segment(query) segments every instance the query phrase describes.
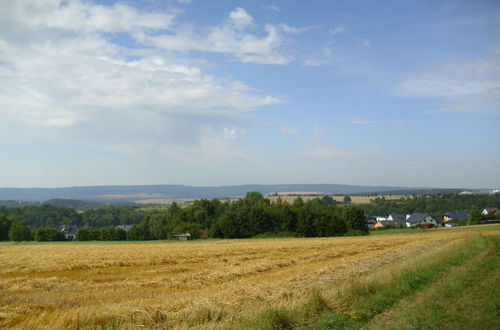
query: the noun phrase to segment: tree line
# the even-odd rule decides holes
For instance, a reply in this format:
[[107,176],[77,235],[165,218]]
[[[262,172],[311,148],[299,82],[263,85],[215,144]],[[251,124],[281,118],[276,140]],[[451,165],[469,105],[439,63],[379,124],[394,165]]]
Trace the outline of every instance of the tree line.
[[[2,239],[9,237],[10,231],[21,232],[20,228],[36,228],[29,238],[40,240],[58,240],[63,238],[51,232],[51,227],[62,223],[82,226],[75,237],[79,240],[142,240],[165,239],[175,233],[190,233],[193,238],[248,238],[263,234],[289,236],[312,237],[368,234],[368,231],[363,210],[359,207],[339,205],[330,197],[318,198],[305,202],[298,197],[291,205],[278,200],[275,204],[258,192],[249,192],[242,200],[222,202],[218,199],[206,200],[208,199],[197,200],[183,208],[174,202],[166,208],[154,209],[139,209],[128,206],[92,209],[80,214],[73,210],[50,205],[14,207],[8,209],[8,215],[3,217],[7,229],[2,229]],[[134,224],[128,232],[116,227],[116,224]],[[36,210],[41,212],[36,216]]]
[[311,237],[334,236],[367,234],[368,231],[363,210],[359,207],[339,205],[330,197],[313,199],[306,202],[298,198],[291,204],[285,203],[278,199],[277,203],[272,203],[258,192],[250,192],[243,198],[233,202],[221,202],[217,199],[209,200],[204,199],[195,201],[190,206],[181,208],[175,203],[170,206],[166,212],[148,215],[127,233],[130,238],[139,240],[164,239],[173,233],[181,233],[188,232],[195,238],[247,238],[265,234],[272,236],[288,236]]
[[43,227],[52,227],[65,224],[70,225],[98,227],[135,224],[141,222],[147,212],[147,209],[138,205],[111,205],[107,207],[95,208],[90,208],[83,211],[78,211],[72,208],[44,203],[42,204],[34,204],[15,206],[10,207],[0,206],[0,213],[11,218],[22,220],[29,226],[34,228]]
[[[201,199],[185,205],[173,203],[168,206],[148,207],[136,205],[114,205],[77,211],[71,208],[52,204],[0,206],[0,240],[64,240],[63,236],[54,228],[60,225],[76,225],[80,228],[76,236],[77,240],[144,240],[165,239],[175,233],[190,233],[193,238],[247,238],[261,235],[311,237],[353,235],[367,233],[365,216],[401,213],[425,212],[439,218],[447,211],[461,210],[467,211],[475,218],[482,219],[480,212],[483,208],[500,206],[500,194],[469,195],[448,194],[434,195],[410,196],[392,200],[381,197],[376,198],[369,203],[356,206],[350,205],[348,197],[341,204],[326,196],[305,201],[297,197],[292,203],[286,203],[279,199],[273,203],[258,192],[250,192],[244,198],[234,201],[228,201]],[[133,225],[128,231],[115,227],[119,225]]]

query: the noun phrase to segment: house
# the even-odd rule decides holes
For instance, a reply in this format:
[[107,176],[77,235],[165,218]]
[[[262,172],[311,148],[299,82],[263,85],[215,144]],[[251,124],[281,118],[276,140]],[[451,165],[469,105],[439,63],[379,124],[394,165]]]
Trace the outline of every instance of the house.
[[373,228],[388,228],[386,227],[392,228],[396,228],[407,227],[407,225],[405,221],[395,220],[385,220],[381,221],[377,221],[373,226]]
[[409,215],[408,215],[406,219],[406,223],[408,227],[410,227],[418,225],[423,225],[427,227],[436,227],[441,225],[437,220],[427,213],[413,213]]
[[482,213],[483,215],[487,215],[500,214],[500,209],[498,208],[492,207],[494,208],[487,208],[483,209]]
[[377,222],[377,220],[375,216],[368,216],[370,217],[366,217],[366,221],[368,228],[374,228],[374,226]]
[[406,216],[403,214],[389,214],[388,218],[387,216],[387,221],[396,221],[401,222],[406,220]]
[[127,232],[134,226],[132,225],[118,225],[117,224],[116,229],[121,229],[125,231],[126,232]]
[[180,234],[173,234],[170,236],[172,240],[185,241],[191,239],[191,234],[189,233],[184,233]]
[[460,220],[470,220],[471,218],[472,217],[468,214],[462,211],[454,211],[452,212],[446,212],[443,216],[443,221],[446,222]]
[[76,234],[78,230],[78,227],[75,225],[61,225],[57,227],[57,230],[61,232],[65,235],[65,239],[68,240],[75,240],[76,238]]

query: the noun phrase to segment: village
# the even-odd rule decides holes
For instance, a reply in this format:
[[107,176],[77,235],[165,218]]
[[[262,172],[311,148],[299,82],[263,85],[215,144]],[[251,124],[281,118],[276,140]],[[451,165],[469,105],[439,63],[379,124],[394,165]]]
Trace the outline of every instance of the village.
[[[367,224],[370,229],[397,228],[404,228],[421,227],[426,228],[449,227],[455,227],[471,221],[471,215],[463,211],[450,211],[443,214],[442,218],[434,217],[428,213],[421,213],[417,212],[409,214],[390,214],[387,216],[373,216],[367,217]],[[500,208],[485,208],[480,212],[484,216],[500,216]],[[494,222],[491,219],[488,223]]]

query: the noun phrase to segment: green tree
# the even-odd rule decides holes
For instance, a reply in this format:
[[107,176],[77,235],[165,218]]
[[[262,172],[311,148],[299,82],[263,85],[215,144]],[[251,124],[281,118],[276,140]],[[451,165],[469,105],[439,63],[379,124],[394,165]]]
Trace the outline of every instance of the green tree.
[[102,228],[100,231],[100,240],[103,241],[109,241],[114,240],[116,231],[115,227],[109,226],[110,227]]
[[65,234],[51,227],[40,227],[42,228],[38,228],[35,232],[35,240],[38,241],[65,241]]
[[114,235],[113,240],[122,241],[127,240],[127,232],[124,230],[120,228],[116,228]]
[[335,200],[330,196],[323,196],[321,199],[321,203],[325,205],[335,204]]
[[81,241],[88,241],[92,240],[92,230],[91,228],[83,227],[84,228],[79,228],[76,234],[76,240]]
[[345,195],[343,198],[343,202],[347,204],[347,203],[351,203],[351,197],[349,195]]
[[368,228],[365,217],[363,209],[356,207],[347,207],[345,211],[345,217],[347,224],[347,228],[352,234],[359,233],[364,234],[368,233]]
[[8,235],[10,228],[12,224],[12,220],[4,215],[0,214],[0,241],[7,240],[9,240],[9,236]]
[[471,211],[471,222],[472,224],[476,224],[480,223],[483,219],[483,217],[481,211],[477,209],[475,209]]
[[249,206],[263,203],[268,204],[270,203],[268,199],[266,199],[260,192],[256,192],[254,191],[252,192],[248,192],[243,200],[245,204]]
[[167,214],[155,214],[157,215],[148,216],[150,225],[150,231],[154,239],[160,240],[167,239],[170,231],[172,231],[172,218]]
[[9,230],[8,236],[9,235],[10,240],[15,242],[30,241],[32,238],[31,231],[29,227],[23,222],[19,221],[15,221],[12,225]]

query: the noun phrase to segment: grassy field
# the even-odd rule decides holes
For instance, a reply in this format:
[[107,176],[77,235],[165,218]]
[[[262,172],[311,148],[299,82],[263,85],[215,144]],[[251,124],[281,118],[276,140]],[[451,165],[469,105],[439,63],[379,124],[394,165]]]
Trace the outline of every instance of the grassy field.
[[[499,287],[498,250],[499,226],[485,226],[474,231],[446,230],[425,233],[336,238],[298,239],[225,240],[201,242],[102,244],[7,244],[0,247],[0,328],[38,329],[153,328],[256,328],[260,329],[315,328],[464,328],[468,325],[478,325],[472,328],[498,328],[498,294],[491,290]],[[414,306],[420,313],[414,313],[405,306]]]

